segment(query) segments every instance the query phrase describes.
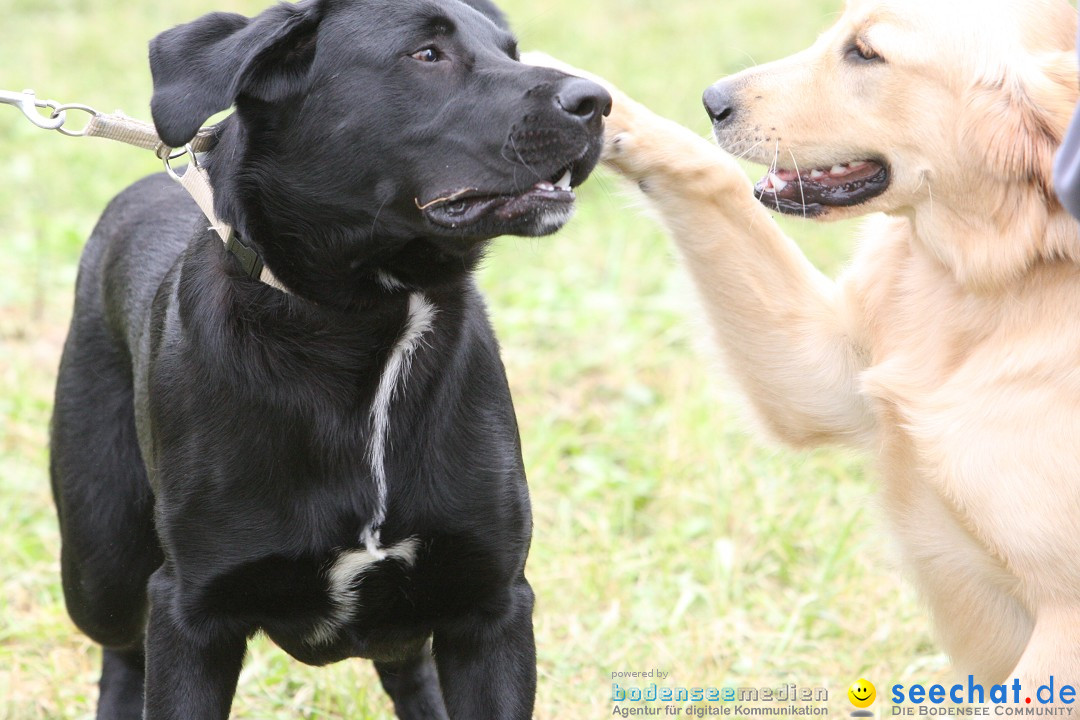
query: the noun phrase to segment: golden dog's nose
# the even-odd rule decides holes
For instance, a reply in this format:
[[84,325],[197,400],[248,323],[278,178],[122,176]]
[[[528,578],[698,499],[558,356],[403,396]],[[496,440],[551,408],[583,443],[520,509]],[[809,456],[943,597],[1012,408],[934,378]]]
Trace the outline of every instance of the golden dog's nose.
[[734,88],[727,81],[719,81],[706,89],[703,95],[703,103],[708,114],[714,125],[723,124],[732,118],[735,113]]

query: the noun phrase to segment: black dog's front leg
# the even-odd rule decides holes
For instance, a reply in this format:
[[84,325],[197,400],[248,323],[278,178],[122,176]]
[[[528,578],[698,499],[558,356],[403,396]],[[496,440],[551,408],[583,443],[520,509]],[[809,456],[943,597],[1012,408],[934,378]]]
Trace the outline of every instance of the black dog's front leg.
[[246,647],[247,635],[210,627],[190,628],[177,615],[175,582],[164,567],[158,569],[151,578],[149,591],[151,606],[146,639],[146,679],[144,720],[224,720],[228,717]]
[[434,652],[447,711],[451,720],[528,720],[532,717],[536,687],[536,659],[532,620],[534,597],[530,586],[523,576],[508,590],[506,610],[499,616],[485,616],[463,626],[437,630],[434,636]]
[[143,648],[139,646],[134,650],[103,649],[103,669],[100,684],[100,692],[97,716],[98,720],[139,720],[143,717],[145,676]]
[[430,643],[427,643],[415,657],[398,663],[375,663],[382,684],[388,695],[392,698],[397,716],[401,720],[448,720],[441,691],[436,668],[432,657]]

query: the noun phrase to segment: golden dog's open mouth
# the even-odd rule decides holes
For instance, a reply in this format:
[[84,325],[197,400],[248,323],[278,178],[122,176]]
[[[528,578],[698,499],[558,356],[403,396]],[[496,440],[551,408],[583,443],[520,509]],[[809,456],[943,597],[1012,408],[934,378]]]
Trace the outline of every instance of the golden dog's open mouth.
[[782,213],[810,217],[822,214],[830,207],[849,207],[861,204],[882,194],[889,186],[890,176],[887,166],[880,161],[864,160],[820,168],[801,170],[774,169],[755,185],[755,192],[763,204]]

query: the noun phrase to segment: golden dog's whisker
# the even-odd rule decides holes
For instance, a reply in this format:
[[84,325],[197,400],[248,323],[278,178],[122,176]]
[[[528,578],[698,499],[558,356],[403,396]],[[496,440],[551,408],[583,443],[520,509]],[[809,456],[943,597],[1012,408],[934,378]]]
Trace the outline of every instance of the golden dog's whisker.
[[[774,158],[768,169],[766,176],[767,177],[775,172],[778,152],[778,140],[776,147],[774,150]],[[760,193],[757,196],[758,201],[760,202],[768,188],[767,184],[762,186]]]
[[750,62],[749,66],[743,65],[743,69],[756,66],[759,64],[752,55],[748,52],[744,51],[743,53]]
[[763,141],[759,141],[755,143],[736,156],[733,156],[737,159],[744,159],[754,150],[761,145]]
[[[779,142],[777,139],[774,149],[774,156],[766,177],[769,177],[775,174],[777,168],[779,149]],[[778,213],[780,209],[776,187],[770,187],[773,191],[775,203]],[[762,191],[758,198],[759,202],[763,198],[765,191],[770,188],[767,186],[763,186]]]
[[924,172],[920,174],[920,181],[919,185],[916,189],[917,192],[921,187],[924,181],[927,186],[929,201],[929,213],[931,226],[933,226],[934,216],[934,202],[932,190],[928,175]]
[[798,180],[804,219],[806,219],[807,214],[806,211],[806,206],[804,188],[802,179],[796,159],[792,151],[789,148],[789,155],[791,156],[796,174]]
[[932,191],[932,187],[930,183],[929,179],[927,179],[927,184],[929,199],[929,212],[930,216],[931,226],[933,226],[934,220],[934,203]]
[[934,213],[934,202],[932,188],[927,174],[924,172],[920,174],[919,184],[915,189],[916,194],[920,190],[925,181],[927,187],[929,202],[929,207],[930,223],[933,227]]

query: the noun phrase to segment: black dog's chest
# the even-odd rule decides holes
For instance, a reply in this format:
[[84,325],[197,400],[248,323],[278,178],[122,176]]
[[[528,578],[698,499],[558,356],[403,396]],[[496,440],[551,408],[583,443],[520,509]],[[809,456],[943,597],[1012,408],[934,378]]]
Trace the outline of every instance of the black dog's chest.
[[[350,657],[362,657],[390,660],[413,651],[423,643],[432,630],[421,618],[425,609],[417,595],[418,557],[423,545],[418,538],[412,537],[391,546],[370,549],[362,547],[337,550],[327,553],[323,562],[313,559],[271,561],[265,564],[268,572],[300,579],[306,576],[314,583],[309,594],[294,585],[274,586],[274,579],[262,578],[269,593],[261,598],[262,606],[251,609],[268,635],[292,656],[308,664],[320,665]],[[299,607],[293,607],[295,600],[300,600]]]
[[[152,316],[162,323],[145,346],[143,398],[135,416],[157,507],[155,522],[180,599],[176,606],[193,626],[213,618],[250,631],[261,629],[294,658],[316,666],[355,656],[387,661],[413,656],[433,634],[480,614],[499,613],[514,605],[507,592],[522,575],[531,532],[528,496],[513,408],[496,345],[480,301],[471,286],[400,293],[364,319],[325,317],[307,306],[262,318],[274,333],[262,336],[245,315],[229,316],[238,326],[222,336],[205,327],[206,305],[223,299],[184,293],[198,282],[177,275]],[[188,260],[180,272],[198,275],[202,266]],[[218,250],[207,242],[193,251],[195,258]]]
[[478,537],[470,539],[444,537],[428,540],[415,536],[371,550],[363,546],[331,550],[319,555],[297,558],[269,556],[229,569],[214,580],[203,595],[206,611],[225,614],[260,626],[285,651],[302,662],[318,666],[350,657],[365,657],[390,661],[415,651],[430,635],[434,625],[494,600],[494,589],[498,582],[492,574],[503,548],[489,547]]
[[[530,533],[528,500],[512,409],[496,355],[478,341],[468,343],[469,353],[456,355],[453,375],[445,373],[446,338],[432,321],[437,306],[421,296],[410,300],[399,336],[370,372],[372,389],[357,406],[335,411],[329,399],[311,403],[319,412],[306,416],[291,406],[258,416],[258,405],[227,384],[200,398],[198,387],[177,403],[160,406],[157,427],[170,429],[159,455],[158,529],[170,549],[170,559],[194,614],[222,617],[261,629],[293,657],[310,664],[324,664],[355,655],[389,660],[413,652],[440,624],[498,602],[497,594],[522,570]],[[205,429],[223,425],[232,429],[260,428],[227,445]]]

